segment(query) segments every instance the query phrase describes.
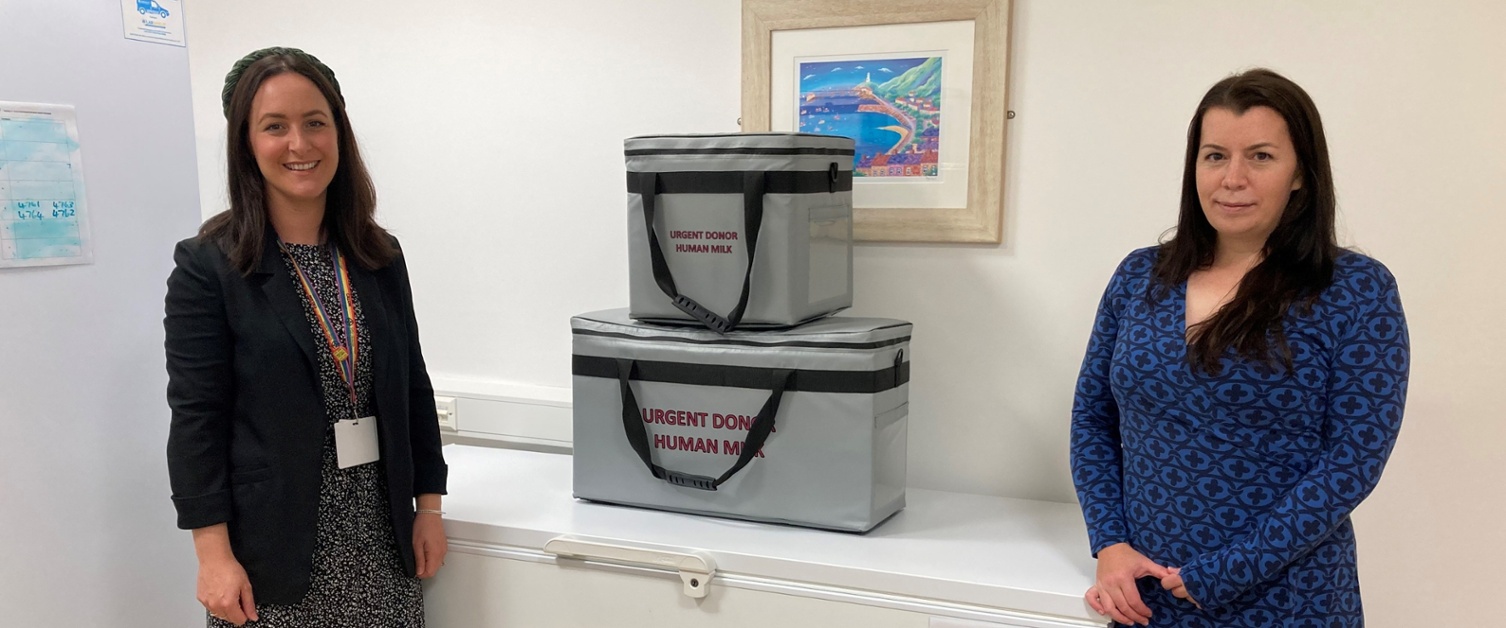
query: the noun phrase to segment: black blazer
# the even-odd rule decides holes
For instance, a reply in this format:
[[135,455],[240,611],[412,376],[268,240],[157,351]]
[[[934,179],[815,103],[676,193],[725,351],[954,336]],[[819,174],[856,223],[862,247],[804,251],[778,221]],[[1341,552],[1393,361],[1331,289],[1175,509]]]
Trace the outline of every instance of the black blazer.
[[[215,243],[195,238],[179,242],[174,253],[176,267],[168,280],[165,312],[168,400],[172,415],[167,451],[169,473],[178,526],[186,530],[227,522],[233,553],[247,571],[257,603],[296,604],[309,589],[315,540],[323,445],[328,425],[319,377],[316,341],[302,308],[302,297],[284,265],[270,231],[259,267],[249,276],[240,275]],[[447,467],[443,460],[431,382],[422,358],[405,261],[400,251],[394,263],[372,272],[350,265],[351,281],[362,307],[372,344],[373,392],[378,419],[381,462],[386,468],[392,524],[408,575],[416,574],[411,538],[416,494],[446,493]]]

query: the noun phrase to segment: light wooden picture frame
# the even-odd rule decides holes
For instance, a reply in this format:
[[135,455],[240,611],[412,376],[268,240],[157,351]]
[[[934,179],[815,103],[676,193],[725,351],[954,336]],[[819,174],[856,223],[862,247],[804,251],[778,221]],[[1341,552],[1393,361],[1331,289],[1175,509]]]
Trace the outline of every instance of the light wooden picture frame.
[[[748,132],[811,130],[797,100],[801,96],[798,69],[804,58],[819,60],[897,56],[951,55],[950,68],[962,68],[948,77],[944,93],[966,116],[936,112],[935,118],[945,123],[940,149],[941,175],[915,184],[901,179],[856,178],[855,182],[854,236],[858,241],[887,242],[1001,243],[1003,236],[1003,195],[1010,11],[1012,0],[742,0],[742,130]],[[885,41],[912,39],[921,48],[911,53],[903,42],[869,50],[864,42],[879,39],[866,34],[881,32]],[[817,56],[802,57],[800,50],[820,52]],[[923,174],[933,174],[934,164]]]

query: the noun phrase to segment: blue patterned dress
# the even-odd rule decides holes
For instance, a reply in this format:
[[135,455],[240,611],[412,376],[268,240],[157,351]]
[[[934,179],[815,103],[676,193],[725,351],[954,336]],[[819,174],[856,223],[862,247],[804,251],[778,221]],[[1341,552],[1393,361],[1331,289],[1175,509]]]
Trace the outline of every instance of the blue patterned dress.
[[1139,590],[1153,612],[1152,627],[1363,626],[1351,512],[1376,486],[1401,424],[1409,363],[1408,334],[1394,278],[1382,264],[1361,254],[1344,251],[1337,260],[1334,279],[1309,314],[1289,313],[1284,325],[1294,364],[1290,372],[1228,354],[1218,377],[1191,368],[1185,356],[1185,284],[1166,289],[1159,299],[1152,289],[1156,248],[1133,251],[1119,266],[1102,298],[1077,385],[1072,419],[1071,454],[1074,481],[1087,524],[1092,552],[1125,541],[1159,564],[1180,568],[1187,590],[1203,611],[1163,590],[1155,578],[1140,579]]

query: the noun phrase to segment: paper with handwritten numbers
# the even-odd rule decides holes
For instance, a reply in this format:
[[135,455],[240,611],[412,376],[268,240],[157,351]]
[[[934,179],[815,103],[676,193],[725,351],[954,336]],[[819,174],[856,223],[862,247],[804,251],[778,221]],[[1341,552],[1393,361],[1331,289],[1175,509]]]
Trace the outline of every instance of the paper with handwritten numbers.
[[81,154],[73,106],[0,101],[0,210],[0,268],[92,263],[92,254]]

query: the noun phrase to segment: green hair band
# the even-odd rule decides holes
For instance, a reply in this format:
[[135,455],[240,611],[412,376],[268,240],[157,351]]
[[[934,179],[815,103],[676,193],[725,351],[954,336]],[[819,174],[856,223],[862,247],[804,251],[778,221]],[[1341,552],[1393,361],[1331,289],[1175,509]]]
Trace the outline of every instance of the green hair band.
[[287,55],[304,61],[310,64],[332,84],[336,94],[343,101],[343,95],[334,73],[330,68],[313,56],[297,48],[283,47],[269,47],[252,52],[235,63],[230,71],[226,76],[221,96],[224,115],[229,118],[231,99],[236,86],[246,69],[257,61],[266,57],[276,55]]

